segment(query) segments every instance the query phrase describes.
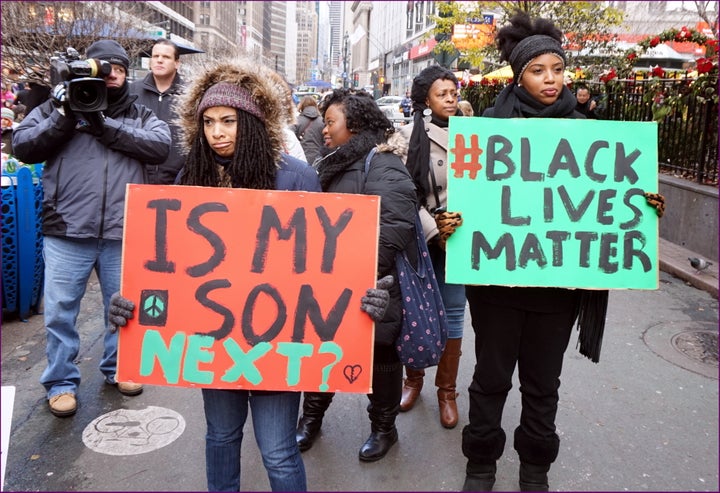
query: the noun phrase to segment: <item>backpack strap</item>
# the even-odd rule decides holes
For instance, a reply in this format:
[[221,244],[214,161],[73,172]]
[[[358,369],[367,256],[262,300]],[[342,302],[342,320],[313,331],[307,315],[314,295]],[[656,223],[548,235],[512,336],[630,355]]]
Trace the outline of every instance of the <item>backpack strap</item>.
[[296,133],[296,135],[300,141],[304,139],[304,135],[307,130],[314,120],[309,118],[307,123],[299,134]]
[[373,158],[377,151],[377,147],[373,147],[368,154],[365,161],[364,168],[364,177],[365,181],[367,179],[367,175],[369,171],[371,162]]

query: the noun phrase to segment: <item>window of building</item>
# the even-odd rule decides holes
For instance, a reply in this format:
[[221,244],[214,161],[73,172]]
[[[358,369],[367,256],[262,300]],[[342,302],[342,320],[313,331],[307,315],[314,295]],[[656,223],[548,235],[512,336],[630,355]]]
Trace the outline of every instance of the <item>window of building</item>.
[[415,23],[419,25],[422,25],[424,20],[423,1],[419,1],[415,3]]

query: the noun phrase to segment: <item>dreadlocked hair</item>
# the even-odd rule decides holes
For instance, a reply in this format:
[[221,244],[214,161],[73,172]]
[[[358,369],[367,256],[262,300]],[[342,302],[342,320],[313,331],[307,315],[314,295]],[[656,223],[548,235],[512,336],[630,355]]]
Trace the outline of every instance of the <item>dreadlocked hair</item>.
[[[200,133],[199,138],[194,141],[186,163],[185,170],[180,183],[186,185],[216,187],[220,185],[221,178],[218,164],[223,164],[225,172],[230,178],[232,187],[265,190],[271,190],[275,188],[275,180],[278,168],[274,160],[274,154],[266,127],[258,118],[244,111],[237,110],[237,135],[234,155],[227,164],[218,161],[203,132]],[[200,124],[202,129],[202,116],[200,116]]]

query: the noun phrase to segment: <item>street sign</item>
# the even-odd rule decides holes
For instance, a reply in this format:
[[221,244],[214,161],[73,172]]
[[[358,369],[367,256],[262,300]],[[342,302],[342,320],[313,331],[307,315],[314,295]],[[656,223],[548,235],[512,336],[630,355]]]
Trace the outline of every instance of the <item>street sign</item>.
[[446,50],[438,51],[434,51],[432,56],[437,62],[439,64],[444,67],[449,67],[458,57],[461,53],[456,49],[454,48],[450,51],[444,51]]

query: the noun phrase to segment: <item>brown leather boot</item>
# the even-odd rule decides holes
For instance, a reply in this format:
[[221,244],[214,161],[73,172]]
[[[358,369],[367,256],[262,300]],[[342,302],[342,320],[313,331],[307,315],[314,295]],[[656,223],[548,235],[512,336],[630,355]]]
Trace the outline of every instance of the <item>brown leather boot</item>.
[[403,412],[409,411],[414,405],[421,392],[423,386],[425,373],[424,369],[417,370],[406,367],[405,366],[406,376],[402,390],[402,396],[400,404],[400,411]]
[[456,402],[456,382],[460,359],[462,338],[448,339],[437,369],[435,383],[438,388],[437,392],[439,405],[440,421],[443,427],[448,428],[454,428],[458,422],[458,412]]

